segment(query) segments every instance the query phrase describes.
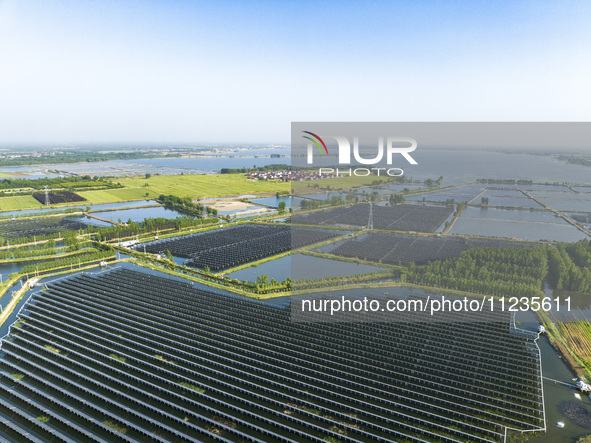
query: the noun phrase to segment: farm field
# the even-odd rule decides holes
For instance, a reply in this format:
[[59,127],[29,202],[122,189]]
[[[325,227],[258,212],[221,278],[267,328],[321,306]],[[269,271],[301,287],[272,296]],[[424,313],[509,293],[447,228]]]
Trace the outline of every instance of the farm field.
[[[162,194],[196,198],[213,197],[248,194],[273,193],[290,190],[290,182],[247,181],[244,174],[221,174],[217,175],[191,174],[163,176],[153,176],[148,179],[144,178],[122,178],[117,181],[126,188],[82,191],[76,193],[84,198],[88,204],[96,204],[158,198],[157,197]],[[0,211],[9,211],[23,209],[40,208],[44,206],[30,195],[11,197],[0,197]]]
[[587,367],[591,368],[591,324],[587,321],[570,321],[566,322],[558,321],[557,323],[562,337],[566,340],[568,348],[572,349]]
[[32,195],[22,195],[24,196],[4,197],[0,197],[0,211],[11,211],[25,209],[42,208],[43,206],[40,202],[35,199]]
[[[290,191],[290,182],[266,181],[247,181],[244,174],[221,174],[215,175],[185,174],[170,176],[153,176],[148,179],[142,178],[122,178],[119,182],[129,190],[135,190],[140,193],[155,192],[157,196],[161,194],[172,194],[181,197],[189,196],[195,198],[262,193],[275,193],[279,191]],[[147,183],[148,187],[143,186]]]
[[146,188],[120,188],[116,189],[96,190],[79,192],[79,195],[85,198],[89,204],[97,204],[114,202],[119,201],[124,201],[144,199],[153,199],[158,197],[161,193],[156,192],[154,189]]

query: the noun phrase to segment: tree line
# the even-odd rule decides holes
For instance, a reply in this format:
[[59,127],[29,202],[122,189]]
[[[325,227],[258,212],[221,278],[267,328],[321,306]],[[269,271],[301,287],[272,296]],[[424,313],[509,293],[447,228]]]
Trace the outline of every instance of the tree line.
[[591,241],[583,240],[573,244],[561,244],[556,247],[549,250],[548,258],[550,269],[548,276],[549,283],[553,288],[581,292],[591,292]]
[[142,222],[138,223],[128,220],[127,225],[114,225],[107,227],[88,227],[86,231],[96,233],[96,237],[98,241],[107,241],[120,238],[131,237],[142,234],[153,233],[173,229],[179,230],[183,228],[192,227],[199,227],[205,225],[217,223],[217,219],[212,218],[208,219],[204,219],[187,216],[183,216],[172,219],[159,217],[155,218],[145,218]]
[[96,187],[103,187],[114,188],[121,187],[99,177],[91,177],[87,175],[82,177],[78,176],[64,177],[40,178],[31,179],[27,178],[7,178],[0,180],[0,189],[9,189],[30,188],[40,190],[47,186],[50,188],[65,187],[71,188]]
[[498,296],[515,296],[522,297],[543,296],[543,283],[546,279],[553,289],[561,289],[580,292],[591,292],[591,241],[582,240],[573,244],[560,244],[556,246],[540,246],[516,248],[476,248],[465,251],[458,257],[433,262],[423,266],[408,265],[401,276],[401,281],[428,286]]
[[78,151],[59,154],[50,153],[37,156],[31,156],[12,158],[2,158],[2,166],[28,166],[36,164],[54,164],[67,163],[90,162],[95,162],[113,160],[135,159],[156,158],[163,158],[180,157],[180,154],[169,153],[165,154],[160,153],[152,154],[132,152],[116,152],[104,153],[88,150],[76,150]]
[[21,274],[26,274],[60,268],[73,265],[83,264],[109,258],[113,257],[116,254],[114,250],[99,251],[94,249],[92,249],[87,252],[73,256],[45,261],[25,266],[20,271]]
[[291,165],[283,164],[273,164],[259,167],[247,168],[221,168],[221,174],[244,173],[255,172],[276,171],[291,170]]
[[203,217],[205,213],[209,216],[217,217],[218,213],[217,209],[198,203],[193,202],[190,197],[180,197],[173,195],[164,195],[162,194],[156,199],[166,207],[180,211],[198,217]]

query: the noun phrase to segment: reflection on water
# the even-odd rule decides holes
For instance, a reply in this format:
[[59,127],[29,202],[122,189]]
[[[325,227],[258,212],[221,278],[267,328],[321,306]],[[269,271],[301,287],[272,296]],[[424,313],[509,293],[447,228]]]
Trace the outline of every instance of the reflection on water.
[[499,220],[511,220],[529,222],[541,222],[563,224],[567,223],[564,219],[547,210],[543,210],[539,211],[503,209],[486,207],[469,207],[464,208],[461,217],[464,218],[477,218]]
[[300,254],[284,257],[275,260],[266,262],[254,267],[249,267],[229,274],[230,277],[243,281],[255,282],[257,277],[263,274],[278,281],[283,281],[290,277],[292,280],[305,279],[318,279],[330,276],[344,277],[352,275],[378,271],[382,269],[376,266],[338,261],[316,257],[308,256]]
[[110,211],[100,212],[94,212],[92,215],[108,220],[116,222],[120,219],[122,222],[126,222],[130,219],[137,224],[147,218],[159,218],[157,217],[172,219],[184,215],[176,211],[164,207],[158,206],[159,207],[154,207],[130,209]]
[[279,202],[285,202],[287,208],[292,207],[292,198],[289,196],[282,196],[278,197],[271,197],[252,199],[250,201],[256,204],[264,205],[269,207],[278,208]]
[[588,237],[587,235],[570,224],[562,223],[530,222],[524,222],[513,220],[470,218],[466,217],[462,214],[450,230],[450,234],[481,236],[515,239],[519,239],[529,241],[551,241],[574,242]]

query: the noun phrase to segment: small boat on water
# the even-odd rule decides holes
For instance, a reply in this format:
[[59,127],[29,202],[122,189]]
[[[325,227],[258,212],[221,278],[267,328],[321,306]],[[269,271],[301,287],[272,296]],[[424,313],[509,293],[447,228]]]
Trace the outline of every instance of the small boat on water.
[[578,393],[574,393],[575,398],[579,400],[581,400],[581,395]]
[[557,426],[560,428],[564,428],[565,424],[564,421],[559,421],[558,423],[557,421]]

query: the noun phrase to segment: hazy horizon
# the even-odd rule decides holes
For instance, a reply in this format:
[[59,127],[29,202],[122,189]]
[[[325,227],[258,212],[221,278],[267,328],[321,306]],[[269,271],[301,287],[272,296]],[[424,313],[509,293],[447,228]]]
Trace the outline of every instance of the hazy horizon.
[[82,1],[0,0],[0,144],[24,144],[183,143],[197,139],[199,144],[288,143],[291,121],[591,121],[591,83],[588,30],[591,26],[591,3],[580,0],[569,2],[436,2],[376,1],[370,5],[354,2],[284,2],[258,1],[242,4],[227,1],[206,2],[150,0],[142,3]]

